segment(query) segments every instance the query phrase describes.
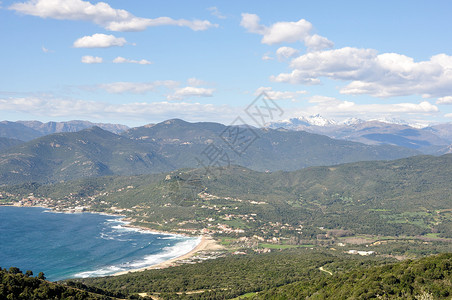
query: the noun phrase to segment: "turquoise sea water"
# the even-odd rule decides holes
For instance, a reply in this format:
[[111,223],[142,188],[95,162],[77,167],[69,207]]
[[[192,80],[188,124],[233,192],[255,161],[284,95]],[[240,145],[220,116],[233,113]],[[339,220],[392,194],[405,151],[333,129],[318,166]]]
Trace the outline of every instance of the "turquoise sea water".
[[91,277],[109,275],[122,271],[150,266],[187,253],[199,243],[200,239],[174,235],[158,234],[133,228],[124,227],[125,223],[119,217],[107,215],[86,213],[72,214],[54,213],[42,208],[6,207],[0,205],[0,267],[8,268],[12,266],[18,267],[23,271],[32,270],[36,276],[41,271],[45,273],[47,279],[52,281],[78,277]]

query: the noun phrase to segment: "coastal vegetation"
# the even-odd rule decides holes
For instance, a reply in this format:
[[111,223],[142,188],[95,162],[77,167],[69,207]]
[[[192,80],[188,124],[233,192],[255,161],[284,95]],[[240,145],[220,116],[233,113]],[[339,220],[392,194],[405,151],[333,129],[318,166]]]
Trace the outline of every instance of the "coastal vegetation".
[[[331,166],[311,166],[292,171],[257,171],[237,165],[175,169],[207,144],[202,136],[222,129],[213,123],[187,125],[178,120],[172,121],[146,128],[134,129],[118,135],[95,128],[75,133],[63,133],[45,137],[5,150],[9,158],[0,168],[7,168],[8,163],[35,167],[33,172],[1,172],[9,177],[0,188],[0,205],[41,206],[64,212],[100,212],[122,215],[130,224],[158,231],[209,236],[225,247],[217,252],[206,253],[175,263],[171,267],[102,278],[76,279],[55,283],[46,282],[43,274],[33,277],[32,273],[14,269],[2,270],[2,293],[13,299],[38,298],[34,293],[64,299],[92,299],[154,297],[160,299],[226,299],[243,298],[266,299],[343,298],[366,299],[370,298],[395,299],[447,299],[450,295],[452,236],[452,211],[450,207],[452,191],[452,153],[438,157],[422,155],[388,161],[384,160],[365,161],[335,164],[349,159],[334,157]],[[257,169],[280,163],[286,166],[291,162],[284,158],[270,162],[262,152],[250,161],[250,167]],[[294,139],[281,131],[262,131],[269,140]],[[354,144],[337,144],[330,139],[322,139],[323,143],[345,150],[355,151]],[[168,132],[175,134],[187,126],[188,145],[179,135],[175,140],[166,138]],[[35,171],[52,175],[35,180]],[[143,156],[136,156],[136,145],[140,145]],[[20,147],[21,159],[11,159]],[[301,133],[304,140],[318,137]],[[167,158],[176,163],[168,169]],[[320,150],[313,142],[312,153]],[[296,149],[296,143],[283,146]],[[150,148],[155,149],[155,155],[149,155]],[[165,148],[165,158],[158,155]],[[59,172],[48,172],[47,166]],[[24,180],[23,173],[31,176]],[[252,163],[262,161],[259,166]]]
[[265,248],[268,243],[280,245],[309,245],[341,247],[345,250],[355,249],[377,251],[382,254],[417,256],[450,251],[452,232],[452,214],[449,196],[452,192],[452,154],[438,157],[420,156],[391,161],[360,162],[327,167],[314,167],[292,172],[257,172],[239,166],[211,169],[209,174],[203,169],[187,169],[161,174],[120,177],[114,176],[83,179],[49,185],[33,183],[4,187],[0,189],[3,203],[20,203],[24,205],[42,205],[61,210],[76,211],[94,211],[123,214],[131,220],[133,224],[161,231],[168,231],[194,235],[209,234],[218,238],[230,237],[236,247]]
[[452,293],[452,254],[443,254],[415,260],[409,260],[394,263],[390,260],[373,257],[348,256],[329,251],[315,251],[308,249],[291,249],[264,254],[240,255],[226,257],[193,265],[186,265],[160,270],[151,270],[114,277],[96,278],[76,280],[85,284],[112,291],[131,293],[140,293],[157,296],[161,299],[230,299],[244,295],[253,299],[335,299],[369,299],[373,298],[390,299],[448,299]]
[[53,283],[45,280],[45,275],[41,272],[35,277],[33,277],[33,271],[27,270],[24,274],[18,267],[10,267],[8,270],[0,268],[0,299],[12,300],[21,299],[25,300],[34,299],[40,299],[44,300],[53,299],[74,300],[81,299],[100,300],[117,299],[115,296],[123,297],[124,295],[120,293],[115,293],[107,292],[97,288],[91,288],[81,285],[76,288],[61,284]]

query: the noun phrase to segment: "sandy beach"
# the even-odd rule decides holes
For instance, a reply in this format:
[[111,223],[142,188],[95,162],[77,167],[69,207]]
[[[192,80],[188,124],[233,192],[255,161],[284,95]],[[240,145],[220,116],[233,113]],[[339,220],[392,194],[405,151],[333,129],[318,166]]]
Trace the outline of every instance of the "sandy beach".
[[169,267],[174,266],[177,261],[184,260],[194,256],[197,252],[202,251],[211,251],[223,249],[223,246],[219,245],[213,238],[206,236],[202,236],[200,243],[193,249],[189,252],[178,257],[162,262],[158,264],[147,267],[119,272],[112,275],[115,276],[126,274],[130,272],[138,272],[146,270],[155,269],[160,269]]

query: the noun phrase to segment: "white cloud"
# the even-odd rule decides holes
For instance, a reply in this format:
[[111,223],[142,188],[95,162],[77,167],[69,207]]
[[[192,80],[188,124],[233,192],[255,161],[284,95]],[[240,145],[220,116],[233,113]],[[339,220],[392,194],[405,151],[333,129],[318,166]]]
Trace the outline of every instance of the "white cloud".
[[88,56],[84,56],[81,58],[81,62],[87,64],[92,64],[101,63],[103,62],[103,58],[101,57]]
[[444,97],[438,98],[436,104],[440,105],[443,104],[452,104],[452,96],[446,96]]
[[295,100],[301,95],[307,94],[307,92],[305,91],[297,91],[293,92],[289,91],[275,91],[270,87],[260,87],[255,91],[254,95],[260,95],[263,91],[267,94],[270,99],[275,100],[285,100],[283,99]]
[[183,100],[187,98],[198,97],[212,97],[213,95],[214,89],[209,88],[197,87],[207,83],[197,78],[190,78],[186,81],[190,86],[180,87],[180,82],[169,80],[162,80],[150,82],[117,82],[101,84],[93,86],[86,86],[81,88],[89,91],[93,91],[100,89],[112,94],[122,94],[126,93],[139,94],[144,94],[150,92],[155,92],[165,96],[167,100]]
[[297,84],[319,84],[322,77],[351,82],[339,90],[343,94],[367,94],[378,97],[388,97],[410,95],[421,95],[426,98],[452,95],[452,57],[445,54],[434,55],[429,61],[414,62],[413,58],[395,53],[387,53],[379,54],[375,49],[361,49],[346,47],[339,49],[311,52],[293,59],[289,66],[294,70],[290,73],[284,73],[271,77],[271,80],[278,82],[287,82]]
[[267,55],[263,55],[262,57],[262,60],[266,61],[273,60],[274,60],[274,58],[266,54]]
[[113,94],[131,93],[138,94],[143,94],[150,91],[155,91],[159,87],[175,88],[179,83],[175,81],[168,80],[166,81],[159,81],[139,83],[133,82],[117,82],[97,85],[96,88],[99,88]]
[[316,34],[311,35],[312,25],[309,21],[302,19],[296,22],[277,22],[268,27],[260,24],[260,19],[256,14],[242,13],[242,19],[240,25],[245,28],[248,32],[258,34],[263,36],[261,42],[269,45],[286,42],[288,43],[299,42],[303,42],[310,51],[323,49],[332,47],[333,43],[326,38]]
[[308,51],[318,51],[320,50],[332,48],[334,45],[334,43],[326,38],[316,34],[313,35],[309,36],[307,36],[304,40],[305,44],[308,49]]
[[264,26],[259,24],[260,19],[256,14],[243,13],[241,23],[240,25],[252,33],[256,33],[264,36],[263,37],[261,42],[265,44],[274,44],[284,42],[291,42],[302,41],[308,36],[310,31],[312,28],[312,24],[306,20],[302,19],[296,22],[278,22],[269,27]]
[[260,19],[257,15],[253,14],[246,13],[242,13],[242,19],[240,25],[246,29],[248,30],[248,32],[254,33],[262,35],[266,33],[267,29],[265,26],[259,24],[260,20]]
[[113,63],[130,63],[135,64],[148,65],[153,63],[145,59],[137,60],[128,59],[121,57],[117,56],[113,61]]
[[316,104],[306,109],[313,113],[321,112],[322,114],[343,115],[351,115],[355,117],[359,115],[368,117],[373,115],[392,114],[416,114],[429,115],[438,113],[439,111],[438,107],[427,101],[423,101],[419,103],[411,103],[379,104],[360,104],[350,101],[345,101],[330,97],[316,95],[309,98],[309,102]]
[[116,46],[123,46],[127,43],[126,39],[122,37],[118,38],[113,35],[99,34],[95,34],[91,36],[85,36],[76,40],[73,44],[73,47],[78,48],[106,48]]
[[182,19],[177,20],[167,17],[161,17],[153,19],[137,17],[125,10],[112,8],[108,3],[100,2],[93,4],[88,1],[76,0],[28,0],[30,1],[19,3],[15,3],[8,8],[27,15],[37,16],[43,18],[51,18],[61,20],[79,20],[92,22],[112,31],[144,31],[147,27],[167,25],[190,27],[189,28],[196,31],[201,30],[205,30],[211,27],[216,27],[217,25],[213,24],[206,20],[195,20],[191,21]]
[[296,56],[299,54],[299,50],[289,47],[281,47],[276,50],[276,54],[279,60],[282,60],[295,57]]
[[240,110],[224,105],[218,106],[211,104],[207,104],[180,102],[138,102],[118,104],[71,99],[40,98],[34,97],[27,97],[23,98],[16,98],[0,99],[0,110],[19,112],[35,117],[62,118],[94,119],[103,120],[109,119],[116,120],[116,122],[128,120],[135,122],[141,120],[148,122],[155,119],[162,120],[173,118],[182,118],[186,120],[199,121],[204,121],[209,120],[227,123],[234,119],[239,114]]
[[181,100],[186,98],[195,97],[212,97],[213,95],[214,89],[203,88],[197,87],[188,86],[186,87],[174,89],[176,90],[171,94],[167,96],[168,101],[169,100]]
[[217,7],[213,6],[214,7],[208,7],[210,8],[206,9],[210,11],[212,15],[220,19],[226,19],[226,16],[225,16],[219,11]]

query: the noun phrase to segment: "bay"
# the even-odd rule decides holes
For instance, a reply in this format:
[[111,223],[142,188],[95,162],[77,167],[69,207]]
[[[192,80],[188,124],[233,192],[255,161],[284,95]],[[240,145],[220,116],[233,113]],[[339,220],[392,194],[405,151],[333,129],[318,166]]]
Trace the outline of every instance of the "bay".
[[32,270],[36,276],[40,272],[44,272],[47,279],[53,281],[71,278],[104,276],[152,265],[180,256],[190,251],[199,243],[200,239],[178,235],[162,234],[129,227],[117,216],[88,213],[69,214],[55,213],[43,208],[33,207],[14,207],[0,206],[0,267],[7,268],[14,266],[19,268],[23,271]]

